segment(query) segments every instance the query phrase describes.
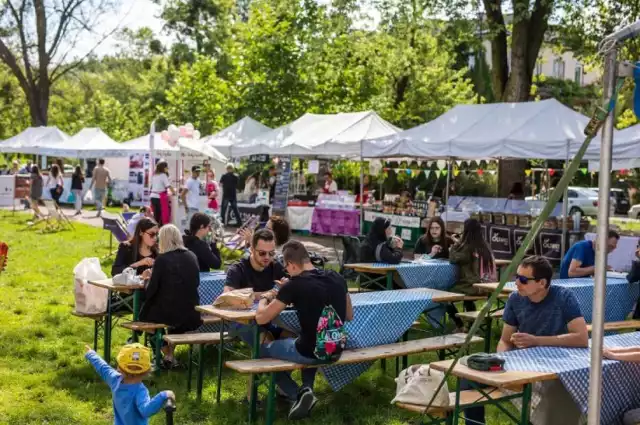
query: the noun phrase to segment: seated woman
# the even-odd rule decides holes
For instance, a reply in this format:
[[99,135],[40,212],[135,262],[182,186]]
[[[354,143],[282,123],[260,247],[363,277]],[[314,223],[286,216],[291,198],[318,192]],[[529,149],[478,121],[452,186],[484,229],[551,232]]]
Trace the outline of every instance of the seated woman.
[[444,221],[439,217],[434,217],[429,220],[426,233],[418,240],[415,246],[414,253],[416,255],[421,255],[425,254],[434,259],[444,258],[445,259],[449,258],[449,249],[453,244],[453,240],[448,236],[446,236]]
[[[162,227],[159,233],[159,254],[151,271],[144,272],[145,277],[150,277],[146,290],[146,299],[140,312],[140,320],[146,322],[167,324],[169,334],[180,334],[195,330],[202,325],[200,314],[194,308],[200,304],[198,289],[200,279],[198,262],[195,254],[185,248],[179,230],[173,225],[168,224]],[[177,365],[173,356],[173,347],[168,345],[162,348],[164,356],[163,363],[167,368]]]
[[[459,271],[458,280],[451,291],[468,295],[478,295],[479,293],[473,285],[477,283],[495,281],[497,276],[495,264],[491,249],[484,239],[483,230],[478,219],[467,219],[464,224],[463,233],[459,240],[454,239],[455,243],[450,249],[449,254],[450,262],[458,266]],[[447,311],[450,317],[455,322],[458,332],[463,328],[463,322],[455,315],[459,312],[453,304],[448,304]],[[475,311],[476,307],[474,301],[464,301],[464,311]]]
[[111,271],[112,276],[122,273],[125,268],[130,267],[136,269],[136,274],[141,275],[145,270],[149,269],[154,265],[154,261],[157,256],[157,246],[158,226],[154,219],[144,217],[139,220],[131,237],[128,241],[120,244]]
[[280,216],[272,215],[269,219],[265,227],[273,231],[275,238],[276,246],[279,252],[285,243],[289,241],[291,234],[290,226],[288,222],[284,217]]
[[211,269],[219,269],[221,265],[220,253],[215,240],[210,243],[206,243],[205,239],[211,230],[211,219],[207,214],[197,212],[193,215],[190,221],[189,228],[185,233],[183,240],[185,247],[196,255],[198,262],[200,272],[207,272]]
[[402,239],[392,235],[392,230],[390,226],[391,221],[382,217],[376,217],[365,240],[361,246],[360,257],[360,262],[368,263],[379,262],[393,264],[399,264],[403,257],[403,243]]

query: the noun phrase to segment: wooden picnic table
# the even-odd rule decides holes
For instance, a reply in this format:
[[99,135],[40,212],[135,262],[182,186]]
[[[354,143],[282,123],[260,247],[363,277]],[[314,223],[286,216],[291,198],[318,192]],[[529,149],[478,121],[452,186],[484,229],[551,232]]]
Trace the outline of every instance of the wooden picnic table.
[[[456,376],[456,400],[459,400],[460,388],[460,383],[462,379],[483,385],[500,389],[514,391],[516,396],[522,396],[522,405],[519,424],[523,425],[529,425],[530,405],[532,394],[532,387],[535,383],[559,379],[557,373],[547,372],[511,371],[493,372],[488,372],[473,370],[459,363],[451,370],[451,375]],[[430,367],[439,371],[446,372],[451,366],[454,360],[445,360],[431,363]],[[502,399],[492,399],[489,389],[478,388],[490,402],[489,404],[498,405],[505,402],[509,402],[513,397]],[[463,410],[474,406],[474,404],[466,404],[463,409],[456,402],[453,415],[454,420],[453,423],[457,423],[457,418],[460,418]]]
[[[353,269],[356,273],[365,275],[369,274],[385,276],[386,278],[385,288],[388,290],[393,290],[393,273],[397,271],[397,266],[395,265],[379,266],[381,267],[374,266],[375,263],[352,263],[350,264],[345,264],[343,268],[349,269]],[[376,278],[374,279],[369,279],[369,282],[373,283],[377,283],[381,278]]]
[[[490,283],[477,283],[473,285],[476,288],[483,292],[493,293],[498,287],[499,286],[499,282],[492,282]],[[501,292],[509,294],[516,291],[516,288],[506,287],[507,286],[503,287]]]
[[[108,290],[107,310],[105,315],[104,332],[104,360],[108,363],[110,362],[111,348],[111,338],[113,322],[113,314],[114,308],[123,305],[130,309],[133,314],[133,321],[137,321],[139,317],[139,313],[141,308],[141,301],[140,303],[141,291],[145,289],[145,284],[133,285],[124,285],[114,284],[112,278],[100,280],[89,280],[87,283]],[[114,304],[112,301],[112,294],[115,294],[118,301]],[[137,342],[137,333],[133,331],[133,339]]]

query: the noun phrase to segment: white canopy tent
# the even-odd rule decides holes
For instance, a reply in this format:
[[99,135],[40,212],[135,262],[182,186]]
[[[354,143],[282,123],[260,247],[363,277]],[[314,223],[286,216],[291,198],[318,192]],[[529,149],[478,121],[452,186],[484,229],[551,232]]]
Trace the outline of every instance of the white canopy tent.
[[114,158],[114,155],[107,155],[105,154],[121,149],[121,145],[112,139],[99,128],[85,128],[73,136],[63,143],[58,143],[46,144],[38,149],[38,153],[44,155],[71,158],[97,158],[109,156]]
[[49,127],[31,127],[12,137],[0,143],[0,153],[17,153],[37,155],[48,155],[41,151],[43,146],[55,146],[64,144],[69,140],[69,136],[54,126]]
[[387,136],[397,133],[400,129],[385,121],[376,113],[372,111],[331,114],[305,114],[296,120],[262,135],[248,142],[233,147],[233,156],[238,157],[256,154],[308,156],[360,157],[362,152],[361,145],[361,140]]
[[[612,148],[612,170],[632,169],[640,167],[640,124],[618,131],[614,131],[614,136]],[[597,171],[601,168],[599,163],[601,144],[592,143],[585,155],[585,159],[589,159],[589,171]]]
[[202,138],[201,141],[206,145],[214,147],[224,155],[228,157],[233,157],[233,146],[247,142],[260,136],[272,130],[272,129],[255,120],[247,116],[218,132],[212,135]]
[[[567,159],[568,154],[574,154],[585,139],[583,131],[590,119],[571,109],[554,99],[537,102],[481,104],[477,105],[458,105],[434,120],[414,128],[389,136],[364,141],[363,148],[366,157],[387,157],[408,156],[430,158],[455,158],[466,159],[489,158],[520,158]],[[599,143],[599,139],[592,143]]]

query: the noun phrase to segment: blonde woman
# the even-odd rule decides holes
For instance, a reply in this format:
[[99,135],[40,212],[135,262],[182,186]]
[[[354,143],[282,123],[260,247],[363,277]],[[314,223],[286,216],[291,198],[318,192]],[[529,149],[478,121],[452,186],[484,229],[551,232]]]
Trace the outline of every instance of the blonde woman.
[[[147,271],[143,276],[150,277],[145,293],[146,299],[141,309],[140,316],[141,321],[164,324],[169,326],[169,334],[180,334],[197,329],[202,323],[200,315],[194,308],[200,303],[198,291],[199,281],[199,268],[196,256],[184,247],[182,237],[178,228],[173,225],[165,225],[159,231],[159,254],[154,263],[152,271]],[[164,346],[163,351],[164,356],[163,365],[168,368],[176,366],[172,346]]]

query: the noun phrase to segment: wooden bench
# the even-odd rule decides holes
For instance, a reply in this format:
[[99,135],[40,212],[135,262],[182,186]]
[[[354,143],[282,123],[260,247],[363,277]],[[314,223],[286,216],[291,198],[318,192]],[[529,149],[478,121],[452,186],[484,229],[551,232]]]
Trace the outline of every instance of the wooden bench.
[[[395,403],[397,407],[416,413],[427,415],[432,419],[432,423],[443,423],[435,418],[448,418],[452,413],[455,407],[456,397],[456,392],[450,392],[449,397],[450,401],[448,406],[432,406],[427,409],[426,406],[403,403]],[[489,394],[491,399],[488,398],[478,390],[468,390],[460,391],[459,405],[462,407],[470,405],[475,405],[488,403],[492,400],[499,400],[509,395],[496,388],[487,388],[482,390]]]
[[[422,353],[462,347],[467,334],[454,334],[407,341],[378,346],[345,350],[338,361],[331,365],[345,365],[394,358]],[[327,366],[322,364],[308,365],[270,358],[263,359],[235,360],[225,362],[226,367],[243,374],[270,374],[269,392],[267,400],[267,425],[272,425],[274,415],[273,408],[275,400],[275,385],[274,374],[278,372],[299,370],[309,368]],[[482,338],[473,337],[470,343],[477,343],[482,342]]]
[[[493,319],[498,319],[502,318],[505,309],[501,309],[491,313],[484,318],[484,324],[481,325],[481,329],[483,330],[484,334],[484,351],[488,353],[491,351],[491,343],[492,323]],[[475,322],[479,316],[480,312],[478,309],[478,311],[464,312],[460,312],[455,315],[465,322]]]
[[[640,329],[640,320],[623,320],[625,321],[612,322],[608,322],[604,323],[604,330],[607,331],[635,330]],[[588,323],[587,329],[590,334],[592,331],[592,325]]]
[[71,314],[76,317],[88,319],[94,321],[94,331],[93,348],[96,352],[98,348],[98,340],[100,329],[104,326],[105,322],[106,313],[90,314],[81,313],[76,311],[72,311]]
[[367,292],[371,292],[374,290],[367,288],[353,287],[349,287],[348,290],[349,293],[358,293]]
[[157,323],[134,321],[128,321],[130,322],[121,323],[120,327],[136,332],[140,332],[145,333],[145,346],[150,333],[152,335],[153,343],[153,348],[156,370],[160,370],[162,362],[162,353],[161,351],[163,338],[167,325]]
[[[187,392],[190,392],[192,379],[192,367],[194,363],[193,356],[193,345],[199,345],[198,366],[197,387],[197,401],[200,402],[202,394],[204,371],[204,347],[207,345],[215,345],[220,344],[220,332],[208,332],[206,333],[192,333],[169,335],[163,337],[164,341],[174,346],[187,345],[189,349],[188,354]],[[227,339],[229,333],[225,333],[223,338]],[[222,322],[219,318],[217,322]]]

